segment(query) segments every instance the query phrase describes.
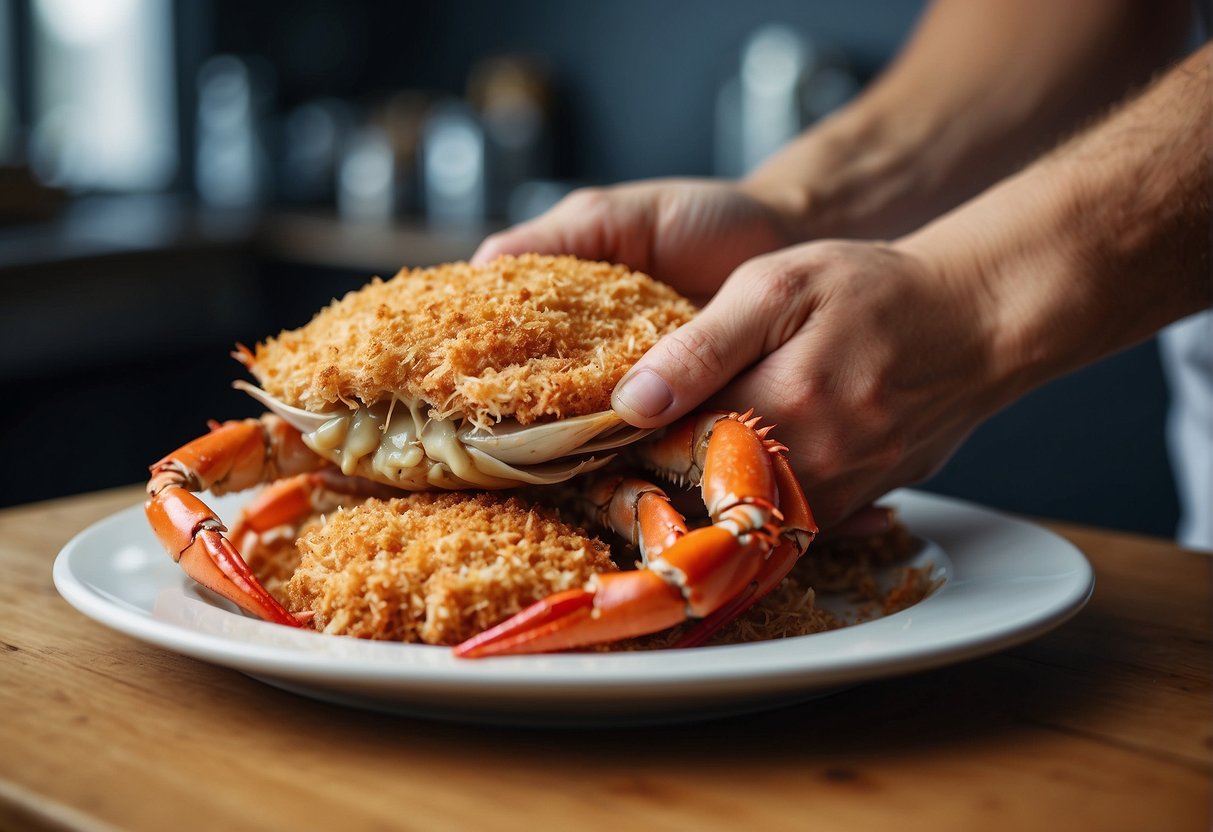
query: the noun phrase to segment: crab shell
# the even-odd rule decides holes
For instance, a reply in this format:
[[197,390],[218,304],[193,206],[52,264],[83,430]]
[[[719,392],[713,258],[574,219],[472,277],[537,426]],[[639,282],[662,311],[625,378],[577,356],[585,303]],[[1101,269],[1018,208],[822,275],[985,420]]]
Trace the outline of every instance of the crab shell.
[[673,289],[627,267],[561,256],[529,255],[503,257],[484,265],[458,263],[401,272],[388,281],[375,280],[321,310],[307,325],[233,354],[261,384],[236,384],[302,433],[308,447],[346,473],[408,490],[490,489],[553,484],[606,465],[615,449],[641,439],[648,431],[628,425],[609,406],[611,388],[647,349],[694,315],[694,307]]
[[319,456],[338,465],[346,476],[359,476],[410,491],[513,488],[521,484],[552,485],[604,466],[615,456],[610,451],[638,441],[651,431],[631,426],[612,410],[523,426],[510,418],[490,427],[480,427],[461,417],[434,418],[429,404],[397,394],[390,401],[325,412],[313,412],[289,405],[247,382],[238,381],[233,385],[249,394],[302,433],[304,443]]

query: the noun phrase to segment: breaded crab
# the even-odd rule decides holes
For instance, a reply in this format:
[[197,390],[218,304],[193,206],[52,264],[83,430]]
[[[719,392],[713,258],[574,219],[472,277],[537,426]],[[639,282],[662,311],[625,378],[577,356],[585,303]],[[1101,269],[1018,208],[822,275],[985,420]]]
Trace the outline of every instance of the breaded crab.
[[[655,632],[691,618],[702,619],[682,643],[699,643],[774,587],[806,549],[817,529],[781,446],[748,414],[698,413],[655,435],[629,425],[610,409],[611,390],[630,366],[657,340],[691,318],[694,308],[670,288],[622,266],[530,254],[478,266],[460,263],[399,273],[337,300],[306,325],[234,354],[261,383],[236,382],[271,411],[260,419],[225,422],[152,465],[147,515],[161,542],[191,577],[253,614],[284,625],[300,624],[253,576],[220,520],[194,493],[207,490],[217,494],[274,482],[245,512],[236,541],[316,511],[319,494],[341,493],[382,498],[404,491],[481,490],[553,485],[577,478],[600,520],[636,544],[644,558],[640,569],[592,575],[585,584],[547,597],[456,647],[466,657],[565,649]],[[587,476],[622,451],[670,480],[699,484],[712,524],[692,530],[659,487],[619,474]]]

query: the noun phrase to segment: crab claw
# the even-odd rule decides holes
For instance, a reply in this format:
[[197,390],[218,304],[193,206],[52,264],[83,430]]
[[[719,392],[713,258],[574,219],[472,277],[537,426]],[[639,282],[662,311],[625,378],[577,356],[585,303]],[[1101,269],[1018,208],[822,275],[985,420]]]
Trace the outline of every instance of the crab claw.
[[686,617],[685,603],[679,590],[657,574],[646,570],[598,575],[587,588],[558,593],[540,601],[499,625],[471,638],[455,648],[455,655],[465,658],[558,651],[603,642],[609,642],[657,631],[678,623]]
[[673,645],[677,648],[696,647],[706,643],[721,630],[757,603],[784,579],[803,555],[818,532],[818,527],[805,497],[786,458],[781,454],[772,456],[781,507],[786,513],[783,540],[767,557],[750,584],[726,603],[691,626]]
[[320,468],[324,463],[303,444],[297,431],[275,416],[266,416],[259,420],[241,420],[212,425],[212,431],[184,445],[152,466],[145,511],[153,530],[166,550],[191,578],[237,604],[242,609],[265,620],[293,626],[299,623],[260,583],[225,534],[226,528],[215,513],[192,492],[210,489],[216,494],[239,490],[289,474],[303,473]]
[[562,592],[539,601],[503,623],[472,638],[455,648],[455,655],[466,658],[559,651],[658,632],[685,620],[689,616],[702,616],[724,604],[752,581],[762,561],[760,551],[767,544],[756,535],[743,542],[729,531],[719,527],[705,527],[685,535],[644,569],[595,576],[584,589]]
[[299,626],[299,622],[260,584],[234,546],[224,535],[225,528],[212,511],[198,497],[178,486],[171,484],[146,505],[147,514],[153,528],[186,573],[194,580],[231,601],[247,612],[265,620],[289,626]]

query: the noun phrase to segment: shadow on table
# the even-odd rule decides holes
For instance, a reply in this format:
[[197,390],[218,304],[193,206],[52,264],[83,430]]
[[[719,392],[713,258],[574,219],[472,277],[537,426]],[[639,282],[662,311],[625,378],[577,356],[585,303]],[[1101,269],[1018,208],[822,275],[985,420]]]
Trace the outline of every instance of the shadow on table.
[[[343,709],[317,702],[281,710],[305,723],[317,742],[355,743],[362,753],[382,752],[389,766],[395,748],[455,765],[460,757],[475,756],[479,771],[498,767],[507,772],[523,757],[530,772],[547,767],[557,779],[562,769],[600,766],[617,772],[630,766],[640,774],[692,768],[697,772],[743,768],[773,772],[783,763],[821,762],[821,777],[840,782],[859,782],[865,761],[895,757],[908,760],[952,747],[996,742],[1011,733],[1067,722],[1067,715],[1097,708],[1110,675],[1094,667],[1079,670],[1054,664],[1051,659],[1059,650],[1072,658],[1088,638],[1115,639],[1116,622],[1090,609],[1061,629],[1025,647],[951,667],[868,684],[775,710],[684,724],[601,729],[521,728],[446,723]],[[324,736],[324,725],[340,725],[331,738]],[[1071,683],[1078,672],[1087,680],[1081,686]],[[1106,648],[1094,664],[1110,662]]]

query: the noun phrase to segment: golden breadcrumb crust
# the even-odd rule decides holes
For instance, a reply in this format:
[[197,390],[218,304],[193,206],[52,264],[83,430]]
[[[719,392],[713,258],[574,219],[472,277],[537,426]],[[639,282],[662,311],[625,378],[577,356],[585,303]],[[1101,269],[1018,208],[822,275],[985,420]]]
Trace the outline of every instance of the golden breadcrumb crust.
[[[553,511],[531,508],[515,496],[442,492],[416,494],[389,501],[373,500],[304,522],[296,545],[295,534],[261,536],[258,546],[249,548],[249,563],[258,577],[291,611],[312,614],[312,626],[325,633],[366,638],[453,645],[493,625],[548,594],[583,585],[592,573],[618,571],[604,543],[560,521]],[[781,585],[709,641],[713,645],[737,644],[806,635],[852,625],[913,606],[937,588],[932,565],[903,566],[891,577],[888,570],[911,557],[919,545],[899,523],[890,532],[872,538],[825,542],[813,547]],[[597,651],[631,651],[670,648],[695,621],[662,632],[590,648]],[[816,605],[816,592],[840,595],[858,607],[853,618],[842,619]],[[883,590],[876,585],[878,571],[894,580]]]
[[580,587],[595,573],[617,571],[605,544],[558,520],[553,513],[529,507],[515,497],[459,493],[420,493],[386,501],[374,500],[329,514],[325,523],[306,529],[299,541],[301,563],[287,584],[288,608],[315,613],[312,626],[323,632],[367,638],[455,645],[554,592]]
[[485,266],[457,263],[401,272],[388,281],[376,280],[323,309],[306,325],[258,344],[251,369],[266,391],[288,403],[316,412],[331,409],[336,402],[373,404],[397,394],[428,403],[437,419],[460,414],[483,426],[511,415],[523,424],[545,419],[569,417],[609,409],[611,390],[630,366],[662,336],[692,318],[695,308],[669,287],[626,267],[561,256],[504,256]]

